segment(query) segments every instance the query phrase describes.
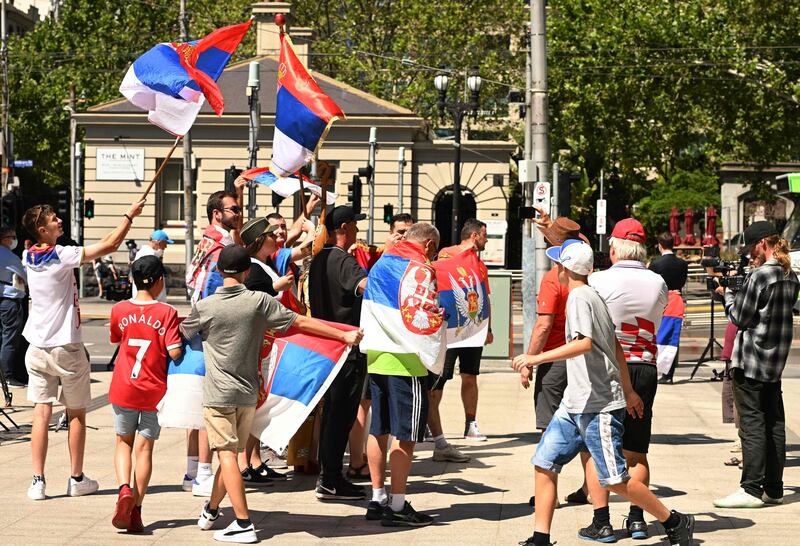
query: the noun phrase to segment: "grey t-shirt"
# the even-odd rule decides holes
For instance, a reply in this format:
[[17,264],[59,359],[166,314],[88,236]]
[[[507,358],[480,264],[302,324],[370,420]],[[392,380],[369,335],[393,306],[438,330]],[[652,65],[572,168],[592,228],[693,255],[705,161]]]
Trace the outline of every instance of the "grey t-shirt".
[[568,342],[580,336],[591,338],[592,342],[591,351],[566,361],[568,379],[562,402],[566,410],[571,413],[592,413],[607,412],[626,407],[619,371],[615,356],[615,328],[606,305],[595,289],[589,286],[583,286],[570,291],[566,306],[566,317],[565,334]]
[[247,290],[243,284],[229,287],[219,287],[215,294],[197,302],[189,315],[180,326],[181,333],[188,339],[200,333],[202,337],[206,374],[204,383],[203,404],[208,407],[249,407],[256,406],[259,386],[258,359],[266,330],[284,331],[292,325],[298,315],[288,310],[266,293]]

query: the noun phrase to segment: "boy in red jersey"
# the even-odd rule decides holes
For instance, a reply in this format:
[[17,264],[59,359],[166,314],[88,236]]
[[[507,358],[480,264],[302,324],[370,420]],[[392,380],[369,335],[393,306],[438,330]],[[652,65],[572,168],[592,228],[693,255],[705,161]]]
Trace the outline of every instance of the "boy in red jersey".
[[[176,360],[182,353],[177,313],[174,307],[156,300],[164,285],[162,262],[154,256],[145,256],[132,263],[131,274],[138,291],[135,298],[118,303],[112,308],[110,322],[110,342],[120,345],[108,396],[115,416],[115,429],[117,436],[115,455],[115,468],[120,490],[112,523],[114,527],[136,533],[142,531],[141,506],[152,471],[152,448],[160,433],[156,406],[166,393],[168,357]],[[133,490],[130,485],[132,451],[136,451],[136,464]]]

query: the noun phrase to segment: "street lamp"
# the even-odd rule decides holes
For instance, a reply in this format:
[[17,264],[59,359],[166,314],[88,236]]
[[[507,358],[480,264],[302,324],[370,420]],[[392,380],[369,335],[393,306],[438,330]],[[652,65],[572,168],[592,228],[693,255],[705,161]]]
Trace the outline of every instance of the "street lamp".
[[438,104],[440,116],[444,116],[445,111],[452,113],[454,120],[454,147],[455,153],[453,187],[451,244],[457,244],[460,240],[459,234],[461,221],[459,204],[461,189],[460,181],[461,145],[461,131],[463,120],[465,115],[474,113],[478,110],[479,96],[483,81],[479,74],[478,67],[472,67],[469,71],[465,82],[470,92],[470,102],[454,101],[447,101],[446,96],[450,81],[449,71],[443,70],[434,77],[434,86],[439,93]]

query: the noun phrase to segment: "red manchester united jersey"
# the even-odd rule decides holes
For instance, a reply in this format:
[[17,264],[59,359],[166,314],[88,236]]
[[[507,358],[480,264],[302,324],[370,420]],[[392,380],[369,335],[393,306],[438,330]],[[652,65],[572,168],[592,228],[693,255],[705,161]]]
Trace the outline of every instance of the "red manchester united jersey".
[[181,339],[178,328],[177,310],[172,306],[156,301],[143,301],[128,300],[118,303],[112,308],[110,322],[110,341],[114,344],[120,344],[109,392],[109,401],[121,407],[143,411],[155,411],[158,403],[166,392],[167,378],[168,350],[181,346]]

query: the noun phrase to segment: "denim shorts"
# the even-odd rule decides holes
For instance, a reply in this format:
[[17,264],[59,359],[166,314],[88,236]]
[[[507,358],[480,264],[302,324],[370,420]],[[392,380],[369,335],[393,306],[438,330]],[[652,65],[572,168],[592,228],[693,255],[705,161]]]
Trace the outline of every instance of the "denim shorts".
[[114,416],[114,424],[116,434],[124,436],[132,434],[138,431],[144,437],[151,440],[158,440],[161,428],[158,421],[158,415],[156,411],[143,411],[121,407],[116,405],[112,404],[112,408]]
[[622,483],[630,479],[622,449],[622,440],[624,429],[625,408],[603,413],[568,413],[564,407],[560,406],[553,416],[540,441],[531,463],[537,467],[557,473],[581,451],[588,451],[592,457],[598,476],[600,484],[605,487]]

